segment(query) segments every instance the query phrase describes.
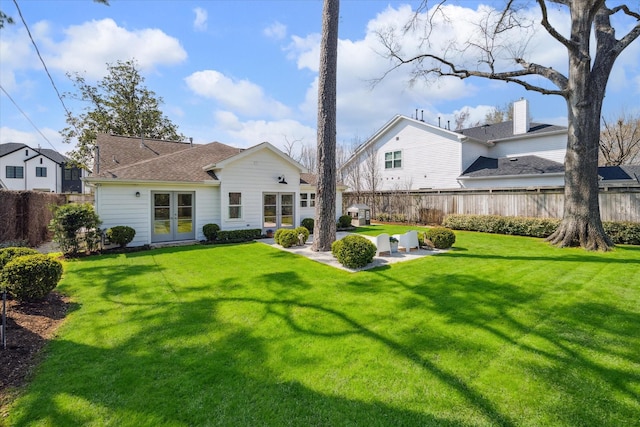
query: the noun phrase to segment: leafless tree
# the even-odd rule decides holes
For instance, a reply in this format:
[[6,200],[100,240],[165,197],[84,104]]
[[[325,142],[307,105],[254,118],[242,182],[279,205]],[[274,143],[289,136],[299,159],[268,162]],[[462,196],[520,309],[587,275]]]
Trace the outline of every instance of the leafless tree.
[[318,177],[316,195],[316,204],[313,245],[312,250],[317,251],[330,251],[336,236],[336,115],[337,59],[339,10],[339,0],[324,0],[322,20],[322,34],[320,52],[318,99],[317,151],[318,161]]
[[[378,34],[388,56],[394,63],[389,71],[407,64],[413,64],[413,79],[434,79],[445,77],[464,79],[476,77],[515,83],[528,90],[564,98],[568,113],[568,133],[565,163],[565,196],[563,218],[559,227],[549,238],[550,243],[560,246],[580,246],[589,250],[607,250],[614,244],[604,231],[600,216],[598,178],[597,174],[601,112],[607,83],[613,66],[620,53],[640,36],[640,14],[624,4],[608,7],[605,0],[536,0],[541,27],[567,51],[568,71],[566,75],[552,67],[528,61],[525,57],[530,39],[522,36],[534,30],[534,22],[528,19],[521,2],[514,0],[505,1],[501,10],[487,8],[485,16],[476,22],[477,29],[469,39],[453,41],[442,49],[435,43],[430,42],[438,25],[447,20],[446,0],[442,0],[429,10],[427,0],[423,0],[414,18],[405,29],[424,28],[423,42],[417,55],[405,57],[397,31],[390,30]],[[560,28],[552,25],[547,8],[550,3],[567,12],[570,17],[567,23],[569,35],[565,36]],[[611,19],[615,14],[619,30],[631,28],[618,39]],[[594,35],[596,47],[591,50],[591,40]],[[637,2],[632,2],[632,7],[637,7]],[[424,23],[419,20],[426,15]],[[473,60],[465,63],[464,58]]]
[[382,174],[378,158],[377,151],[373,145],[369,145],[364,152],[364,161],[362,164],[363,169],[362,172],[363,184],[364,182],[363,189],[368,193],[368,204],[371,209],[371,215],[376,215],[376,194],[379,190],[382,182]]
[[602,119],[603,126],[600,135],[600,159],[599,164],[603,166],[615,166],[627,164],[637,164],[640,160],[640,115],[634,116],[623,111],[618,117],[613,120]]
[[513,120],[513,102],[512,102],[503,106],[495,106],[485,115],[484,124],[493,124],[500,123],[506,121]]

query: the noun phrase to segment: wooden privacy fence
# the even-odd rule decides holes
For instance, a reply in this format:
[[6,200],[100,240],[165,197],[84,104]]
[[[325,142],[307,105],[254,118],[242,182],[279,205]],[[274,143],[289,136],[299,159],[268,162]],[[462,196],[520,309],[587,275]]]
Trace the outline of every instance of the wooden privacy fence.
[[[366,193],[357,194],[349,192],[343,193],[343,213],[351,205],[357,203],[366,203],[371,209],[372,219],[429,224],[441,224],[447,214],[468,214],[552,218],[562,218],[564,203],[564,191],[562,187],[546,187],[531,189],[498,189],[486,190],[472,189],[426,190]],[[626,186],[602,188],[599,196],[602,221],[640,222],[640,186]]]
[[0,243],[16,241],[27,241],[30,246],[36,246],[48,240],[50,236],[48,225],[52,217],[51,205],[60,205],[66,203],[66,197],[60,194],[29,191],[16,191],[0,190]]

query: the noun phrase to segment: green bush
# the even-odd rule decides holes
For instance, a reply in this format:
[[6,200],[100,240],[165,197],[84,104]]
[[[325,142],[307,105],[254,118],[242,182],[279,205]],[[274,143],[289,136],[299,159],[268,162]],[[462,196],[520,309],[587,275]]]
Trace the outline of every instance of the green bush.
[[53,217],[50,223],[49,227],[53,232],[53,239],[59,246],[64,254],[77,254],[81,250],[92,252],[98,249],[101,238],[101,233],[98,227],[101,222],[93,207],[90,203],[79,204],[75,203],[69,203],[69,204],[53,207]]
[[298,234],[295,229],[280,229],[277,231],[281,231],[279,235],[279,244],[285,248],[289,248],[289,247],[297,245],[298,241]]
[[274,241],[276,244],[280,244],[280,237],[282,233],[285,229],[284,229],[280,228],[282,229],[277,229],[274,234]]
[[602,223],[605,231],[610,237],[614,243],[621,244],[640,245],[640,223],[622,222],[612,222],[606,221]]
[[113,243],[120,245],[121,248],[125,248],[127,244],[131,242],[135,236],[136,232],[132,227],[126,226],[115,226],[110,228],[106,231],[106,235],[109,240]]
[[304,218],[301,222],[301,226],[305,227],[309,232],[310,233],[312,234],[314,230],[314,219],[312,218]]
[[433,227],[425,230],[425,238],[429,240],[433,243],[434,247],[440,249],[446,249],[451,247],[455,242],[455,235],[453,231],[447,228],[441,227]]
[[300,226],[295,229],[296,234],[298,237],[301,233],[303,236],[303,243],[306,243],[308,239],[310,234],[309,230],[305,227],[304,226]]
[[16,257],[6,264],[0,274],[1,281],[11,296],[20,301],[30,301],[43,299],[56,287],[62,275],[63,270],[62,265],[59,261],[47,255],[41,254],[33,254]]
[[332,254],[341,264],[349,268],[361,268],[372,262],[376,252],[376,246],[369,240],[362,236],[356,235],[349,235],[332,243]]
[[227,243],[236,243],[249,241],[261,238],[262,234],[262,229],[243,229],[241,230],[226,230],[217,232],[216,242]]
[[0,272],[4,267],[5,265],[13,259],[20,256],[38,254],[39,252],[34,249],[26,247],[8,247],[6,248],[0,249]]
[[203,226],[203,233],[207,241],[211,242],[216,240],[218,232],[220,231],[220,227],[217,224],[213,223],[208,223]]
[[339,217],[338,224],[338,228],[348,228],[352,227],[352,217],[348,215],[343,215]]

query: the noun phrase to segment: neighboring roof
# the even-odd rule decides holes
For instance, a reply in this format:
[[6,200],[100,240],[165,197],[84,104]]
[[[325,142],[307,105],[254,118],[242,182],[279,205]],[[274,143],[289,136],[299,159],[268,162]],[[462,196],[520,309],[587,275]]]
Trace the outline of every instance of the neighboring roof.
[[566,127],[554,125],[537,123],[530,123],[530,128],[526,134],[514,135],[513,130],[513,121],[508,121],[489,125],[485,125],[459,130],[457,132],[468,137],[485,142],[489,142],[509,138],[543,134],[552,132],[567,131]]
[[69,158],[52,149],[37,149],[39,150],[34,150],[36,151],[52,160],[57,163],[60,164],[65,163],[69,161]]
[[471,165],[464,171],[461,177],[477,178],[482,177],[490,177],[524,175],[548,174],[553,173],[564,173],[564,165],[560,163],[532,155],[525,156],[498,158],[492,158],[481,156]]
[[24,144],[20,143],[3,143],[5,144],[0,144],[0,157],[2,157],[6,155],[14,152],[20,149],[25,148],[30,148]]
[[153,158],[191,148],[192,144],[188,143],[154,139],[142,139],[139,137],[120,136],[107,134],[99,134],[96,139],[96,146],[99,147],[98,165],[94,165],[94,172],[99,174],[104,171],[136,163]]
[[307,184],[312,186],[316,186],[318,178],[316,174],[308,173],[301,173],[300,176],[300,184]]
[[608,181],[631,180],[636,181],[640,184],[640,165],[622,165],[618,166],[608,166],[598,167],[598,174],[603,181]]
[[217,181],[215,172],[203,170],[206,166],[239,154],[243,150],[216,142],[203,145],[193,145],[174,153],[167,154],[120,167],[112,167],[108,170],[101,169],[99,174],[94,174],[92,178],[99,177],[112,179],[135,180],[190,182]]

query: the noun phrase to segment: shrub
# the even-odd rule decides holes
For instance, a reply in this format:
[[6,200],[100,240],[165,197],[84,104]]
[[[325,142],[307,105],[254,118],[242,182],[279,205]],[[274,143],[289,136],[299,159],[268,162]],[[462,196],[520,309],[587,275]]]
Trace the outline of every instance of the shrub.
[[350,228],[352,225],[352,217],[348,215],[343,215],[339,217],[338,224],[338,228]]
[[203,234],[204,234],[207,241],[212,242],[210,241],[215,241],[217,237],[217,233],[220,231],[220,227],[217,224],[213,223],[208,223],[203,226]]
[[49,227],[54,233],[53,239],[60,247],[64,254],[76,254],[82,249],[91,252],[97,250],[100,242],[100,233],[99,226],[101,222],[93,207],[90,203],[79,204],[73,203],[53,207],[53,218],[50,223]]
[[312,234],[314,230],[314,219],[312,218],[304,218],[301,222],[301,226],[304,227]]
[[4,267],[5,265],[13,259],[20,256],[38,254],[39,252],[34,249],[26,247],[9,247],[7,248],[0,249],[0,272]]
[[274,234],[274,241],[276,244],[280,244],[280,236],[285,229],[277,229]]
[[301,233],[303,236],[303,243],[306,243],[308,239],[310,234],[309,230],[305,227],[304,226],[300,226],[295,229],[296,234],[298,237]]
[[376,251],[376,246],[369,240],[362,236],[356,235],[349,235],[332,243],[332,254],[341,264],[349,268],[361,268],[372,262]]
[[298,241],[298,233],[293,229],[280,229],[277,231],[281,231],[279,235],[279,244],[285,248],[288,248],[292,246],[297,245]]
[[231,243],[236,243],[249,241],[261,238],[262,234],[262,229],[244,229],[240,230],[231,230],[217,231],[216,242]]
[[132,227],[126,226],[115,226],[110,228],[106,231],[106,235],[109,240],[113,243],[120,245],[121,248],[125,248],[127,244],[131,242],[135,236],[136,232]]
[[20,301],[29,301],[42,299],[48,295],[57,285],[62,275],[62,264],[57,260],[47,255],[41,254],[33,254],[16,257],[5,265],[4,269],[0,272],[0,276],[9,293],[15,298]]
[[622,222],[613,222],[607,221],[602,223],[605,231],[610,237],[615,244],[623,244],[640,245],[640,223]]
[[453,231],[447,228],[441,227],[428,228],[430,229],[425,230],[425,238],[430,241],[431,241],[435,248],[442,249],[446,249],[451,247],[455,242],[455,235]]

